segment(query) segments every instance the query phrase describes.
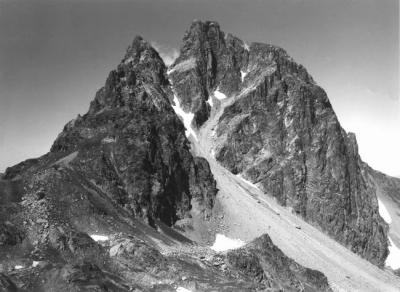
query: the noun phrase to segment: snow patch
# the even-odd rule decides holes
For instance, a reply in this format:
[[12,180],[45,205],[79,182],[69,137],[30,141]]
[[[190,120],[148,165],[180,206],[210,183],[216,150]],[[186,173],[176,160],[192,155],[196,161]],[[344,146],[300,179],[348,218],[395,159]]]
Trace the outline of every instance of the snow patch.
[[210,152],[212,157],[215,158],[215,154],[216,154],[214,149],[213,148]]
[[386,266],[388,266],[395,270],[400,268],[400,250],[394,243],[391,239],[392,238],[388,237],[389,241],[389,254],[385,262]]
[[214,92],[214,96],[218,99],[220,100],[225,99],[228,97],[223,93],[218,90],[220,89],[216,89]]
[[191,135],[193,136],[196,141],[198,141],[197,136],[193,129],[192,130],[191,124],[194,117],[194,113],[188,112],[190,113],[187,113],[181,108],[180,103],[176,95],[174,93],[174,100],[175,105],[172,105],[173,108],[176,114],[182,118],[183,120],[184,125],[186,129],[185,133],[187,138],[188,137]]
[[21,265],[17,265],[13,268],[17,270],[22,269],[25,267]]
[[210,95],[207,101],[207,103],[211,106],[209,107],[213,107],[213,101],[211,96]]
[[245,243],[245,242],[239,239],[233,239],[229,238],[222,234],[216,234],[216,238],[214,243],[211,247],[211,249],[217,252],[220,252],[228,250],[235,249],[242,247]]
[[33,261],[32,263],[32,267],[35,267],[39,265],[39,262],[37,261]]
[[109,237],[104,235],[90,235],[90,236],[93,240],[97,242],[101,241],[105,241],[109,240]]
[[244,46],[245,50],[249,51],[249,45],[245,42],[244,41]]
[[248,73],[248,71],[240,71],[241,73],[241,80],[243,83],[244,79]]
[[183,287],[178,287],[176,290],[176,292],[192,292],[192,291]]
[[392,221],[392,219],[387,209],[381,200],[378,197],[378,201],[379,213],[382,218],[383,218],[386,223],[390,224]]

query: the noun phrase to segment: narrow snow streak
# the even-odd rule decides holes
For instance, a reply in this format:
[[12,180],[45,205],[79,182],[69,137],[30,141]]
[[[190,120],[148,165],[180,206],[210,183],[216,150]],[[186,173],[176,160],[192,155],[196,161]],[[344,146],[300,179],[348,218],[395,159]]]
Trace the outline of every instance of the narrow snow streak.
[[241,80],[243,83],[244,79],[248,73],[247,71],[241,71]]
[[389,254],[385,262],[385,265],[390,267],[393,269],[399,269],[400,267],[400,250],[394,243],[391,239],[392,238],[388,237],[389,241]]
[[390,224],[392,221],[392,219],[387,209],[381,200],[378,198],[379,213],[382,218],[386,221],[386,223]]
[[245,179],[240,175],[242,174],[237,174],[236,176],[240,178],[242,181],[251,186],[257,189],[259,189],[256,185]]
[[213,101],[211,96],[210,95],[207,101],[207,103],[211,106],[209,107],[213,107]]
[[214,95],[217,99],[222,100],[222,99],[226,99],[228,97],[223,93],[218,90],[220,89],[218,89],[214,91]]
[[239,239],[233,239],[229,238],[222,234],[216,234],[216,238],[214,243],[211,247],[211,249],[217,252],[240,248],[241,247],[246,244],[245,243],[245,242]]
[[187,138],[188,137],[191,135],[193,136],[196,141],[198,141],[197,135],[196,134],[194,130],[192,129],[191,124],[194,117],[194,113],[188,112],[190,113],[187,113],[181,108],[180,103],[176,95],[174,94],[174,100],[175,105],[172,105],[173,108],[176,114],[180,116],[183,120],[184,125],[186,129],[185,133]]
[[90,235],[90,236],[93,240],[97,242],[100,241],[105,241],[109,240],[109,237],[104,235]]

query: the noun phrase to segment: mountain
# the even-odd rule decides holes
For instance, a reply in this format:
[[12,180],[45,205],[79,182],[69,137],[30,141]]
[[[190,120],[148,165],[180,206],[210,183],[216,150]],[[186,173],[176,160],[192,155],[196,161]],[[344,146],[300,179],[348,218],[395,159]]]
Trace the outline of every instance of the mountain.
[[193,127],[199,127],[212,113],[214,103],[221,108],[216,109],[218,117],[208,148],[220,163],[234,174],[239,174],[257,185],[265,192],[275,197],[281,205],[291,207],[295,213],[324,231],[350,249],[375,264],[382,265],[388,253],[387,242],[388,227],[379,215],[375,190],[366,177],[354,134],[346,133],[340,125],[325,92],[313,80],[304,67],[298,64],[281,48],[261,43],[245,44],[242,40],[221,31],[217,22],[193,22],[184,37],[180,55],[169,71],[178,98],[185,109],[194,112]]
[[[184,36],[179,56],[168,69],[156,50],[140,36],[135,38],[117,68],[110,72],[104,86],[96,94],[87,113],[67,123],[47,154],[7,168],[0,181],[0,291],[187,291],[308,291],[350,290],[355,291],[395,291],[400,289],[400,278],[382,268],[388,253],[388,224],[378,215],[377,184],[383,187],[385,194],[397,192],[397,181],[393,186],[386,176],[369,168],[359,157],[355,137],[342,129],[324,91],[317,86],[304,67],[297,64],[282,48],[258,43],[247,44],[232,35],[223,33],[216,22],[194,21]],[[214,251],[221,234],[240,244],[231,250]]]
[[[9,275],[1,274],[1,291],[17,291],[16,286],[29,291],[172,291],[177,284],[195,276],[197,285],[206,290],[211,289],[232,291],[232,286],[239,291],[261,289],[265,287],[294,290],[307,285],[311,291],[330,291],[326,277],[319,272],[302,267],[289,259],[265,236],[241,251],[249,254],[248,263],[244,267],[232,251],[227,260],[215,257],[211,250],[206,250],[207,260],[191,255],[167,256],[158,250],[163,247],[171,252],[172,246],[195,250],[194,243],[171,228],[177,220],[188,218],[193,205],[206,220],[212,210],[217,190],[215,181],[206,160],[192,155],[183,124],[175,113],[170,102],[172,92],[166,77],[167,69],[156,51],[140,37],[136,37],[117,69],[110,72],[104,87],[98,91],[87,113],[69,122],[56,139],[49,153],[39,158],[28,160],[7,169],[1,182],[1,216],[0,235],[2,271],[8,271]],[[277,255],[275,260],[256,253],[259,248]],[[288,261],[291,265],[281,266],[281,261]],[[259,279],[252,279],[254,271]],[[219,266],[225,261],[224,270]],[[268,267],[261,262],[269,261]]]

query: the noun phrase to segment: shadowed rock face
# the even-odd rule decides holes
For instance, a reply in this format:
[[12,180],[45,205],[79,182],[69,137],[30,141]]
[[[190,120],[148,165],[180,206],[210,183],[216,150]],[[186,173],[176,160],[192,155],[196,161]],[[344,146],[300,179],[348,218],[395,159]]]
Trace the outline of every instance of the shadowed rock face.
[[[124,207],[132,216],[139,217],[152,224],[156,218],[170,226],[177,220],[185,217],[190,209],[192,199],[198,200],[205,210],[211,209],[216,192],[215,183],[206,161],[201,158],[194,158],[189,151],[191,146],[185,136],[183,125],[173,110],[169,101],[167,86],[168,82],[164,75],[166,68],[158,54],[148,43],[137,37],[128,49],[124,58],[116,70],[110,72],[104,87],[99,90],[91,104],[88,113],[68,123],[51,148],[51,152],[33,163],[26,163],[7,169],[5,178],[13,178],[18,174],[31,183],[30,192],[37,192],[42,189],[46,192],[65,192],[67,176],[82,177],[88,188],[99,188],[112,199],[114,203]],[[83,183],[77,179],[76,184]]]
[[282,205],[292,207],[293,211],[321,229],[356,253],[378,265],[382,265],[387,255],[387,225],[379,215],[374,184],[368,178],[359,155],[355,135],[346,133],[341,127],[324,90],[315,83],[304,67],[294,62],[283,49],[265,44],[253,43],[248,47],[240,40],[220,31],[218,24],[211,22],[194,22],[184,36],[181,54],[169,70],[177,96],[188,110],[195,112],[198,117],[197,125],[201,125],[209,115],[210,107],[205,102],[211,93],[217,89],[228,97],[216,130],[215,141],[215,158],[234,174],[242,173],[244,177],[257,184],[264,191],[276,197]]

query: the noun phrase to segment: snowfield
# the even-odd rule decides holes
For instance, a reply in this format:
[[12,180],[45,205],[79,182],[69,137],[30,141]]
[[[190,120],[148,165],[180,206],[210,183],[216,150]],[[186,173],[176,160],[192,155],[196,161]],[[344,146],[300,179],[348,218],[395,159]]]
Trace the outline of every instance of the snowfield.
[[218,89],[214,91],[214,95],[218,100],[222,100],[227,98],[227,96],[223,93],[218,90],[220,89]]
[[93,240],[97,242],[101,241],[105,241],[109,240],[109,237],[104,235],[90,235],[90,236]]
[[216,238],[214,243],[211,247],[211,249],[217,252],[220,252],[239,248],[246,244],[245,243],[245,242],[239,239],[233,239],[229,238],[222,234],[216,234]]

